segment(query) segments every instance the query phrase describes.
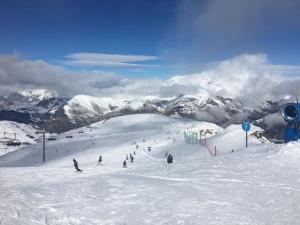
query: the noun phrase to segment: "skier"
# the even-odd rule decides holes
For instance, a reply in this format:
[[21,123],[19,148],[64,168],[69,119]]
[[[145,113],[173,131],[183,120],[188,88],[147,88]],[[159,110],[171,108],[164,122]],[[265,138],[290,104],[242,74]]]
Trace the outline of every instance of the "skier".
[[136,155],[136,152],[134,150],[133,154]]
[[103,162],[102,156],[101,154],[98,160],[98,164],[101,164],[102,160]]
[[134,158],[132,154],[130,154],[130,162],[133,163]]
[[73,160],[74,166],[76,170],[76,171],[81,172],[82,170],[78,168],[78,163],[74,158]]
[[136,149],[138,149],[138,145],[136,145]]
[[125,159],[123,162],[123,168],[127,168],[127,163]]
[[172,154],[169,153],[167,157],[167,162],[168,164],[173,163],[173,158]]
[[128,158],[128,154],[126,154],[126,160],[130,159]]

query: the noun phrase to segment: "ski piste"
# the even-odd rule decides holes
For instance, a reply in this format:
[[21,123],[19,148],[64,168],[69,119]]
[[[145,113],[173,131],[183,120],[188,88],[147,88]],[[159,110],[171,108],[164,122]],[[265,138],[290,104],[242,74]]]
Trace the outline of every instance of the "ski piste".
[[[42,164],[42,144],[31,145],[9,153],[0,158],[1,201],[0,206],[0,216],[4,224],[34,224],[43,223],[46,219],[48,224],[73,224],[99,224],[103,223],[116,224],[122,223],[133,224],[142,224],[146,221],[152,224],[177,224],[181,221],[187,224],[215,224],[217,217],[221,224],[253,224],[268,223],[275,224],[297,224],[300,218],[295,212],[300,198],[295,188],[299,183],[297,177],[300,155],[297,150],[299,144],[275,145],[258,135],[263,130],[252,125],[249,134],[249,149],[245,149],[243,131],[240,124],[230,126],[224,129],[214,124],[154,114],[138,114],[113,118],[104,123],[100,122],[92,125],[95,129],[83,128],[68,131],[74,138],[66,138],[66,134],[58,134],[56,140],[46,142],[46,162]],[[134,162],[130,164],[128,159],[127,168],[122,167],[123,162],[131,153],[134,157]],[[75,175],[72,159],[76,159],[82,172],[76,172],[79,176]],[[209,146],[217,146],[217,156],[210,155],[208,151]],[[166,163],[168,154],[172,154],[174,161],[170,164]],[[98,167],[99,154],[103,156],[105,163]],[[199,142],[199,132],[203,134],[200,140],[206,140],[206,146]],[[132,212],[138,213],[139,217],[133,217]],[[187,139],[187,135],[194,135],[194,138]],[[32,206],[35,210],[29,210]]]

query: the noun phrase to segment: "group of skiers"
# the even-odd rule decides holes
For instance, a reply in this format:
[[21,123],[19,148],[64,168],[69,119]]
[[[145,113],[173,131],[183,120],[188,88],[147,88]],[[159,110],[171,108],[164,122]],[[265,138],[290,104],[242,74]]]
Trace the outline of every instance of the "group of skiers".
[[[133,163],[134,161],[134,156],[132,155],[136,155],[136,151],[135,150],[134,152],[129,154],[129,158],[127,153],[126,156],[126,157],[122,164],[123,164],[123,168],[127,168],[127,162],[130,158],[130,163]],[[73,158],[73,163],[75,168],[77,172],[81,172],[84,170],[82,170],[78,167],[78,163],[75,158],[74,160]],[[173,163],[173,155],[170,153],[168,153],[167,158],[167,162],[168,164]],[[101,164],[103,160],[102,155],[100,155],[98,161],[98,165],[100,165]],[[132,145],[135,145],[136,150],[139,148],[138,144],[134,141],[133,140]],[[145,142],[145,139],[143,139],[143,142]],[[173,141],[175,142],[175,137]],[[154,142],[155,144],[155,139]]]
[[[126,158],[123,162],[123,168],[127,168],[127,159],[128,161],[130,157],[130,163],[133,163],[134,161],[134,156],[132,156],[137,154],[136,153],[134,150],[133,154],[131,152],[128,158],[128,154],[126,154]],[[83,170],[79,168],[78,163],[76,159],[73,159],[73,163],[75,168],[77,172],[82,172]],[[103,160],[102,155],[100,155],[98,161],[98,165],[102,163]]]
[[[75,168],[77,172],[81,172],[84,170],[82,170],[78,167],[78,163],[76,159],[73,159],[73,163]],[[103,160],[102,155],[100,155],[98,161],[98,165],[100,165],[101,164]]]
[[131,152],[129,158],[127,153],[126,156],[126,157],[124,161],[123,162],[123,168],[127,168],[127,159],[128,161],[130,157],[130,163],[133,163],[134,162],[134,158],[133,155],[137,155],[136,154],[135,150],[132,155]]

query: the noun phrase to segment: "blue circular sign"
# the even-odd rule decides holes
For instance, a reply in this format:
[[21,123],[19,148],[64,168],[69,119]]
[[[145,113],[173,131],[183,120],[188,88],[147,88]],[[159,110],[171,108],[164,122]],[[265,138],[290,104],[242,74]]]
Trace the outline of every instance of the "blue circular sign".
[[242,129],[247,132],[250,130],[250,123],[248,121],[244,121],[242,124]]

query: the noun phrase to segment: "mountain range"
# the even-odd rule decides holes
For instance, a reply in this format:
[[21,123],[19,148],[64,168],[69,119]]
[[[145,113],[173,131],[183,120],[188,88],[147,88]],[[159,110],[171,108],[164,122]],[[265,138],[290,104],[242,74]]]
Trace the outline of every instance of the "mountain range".
[[266,136],[270,138],[282,139],[282,130],[284,123],[279,113],[281,108],[285,101],[283,98],[276,101],[265,101],[259,102],[255,105],[246,104],[241,100],[216,96],[203,95],[195,96],[183,94],[170,98],[150,98],[144,97],[125,100],[117,100],[112,98],[91,96],[87,95],[78,95],[71,97],[58,96],[50,93],[44,90],[35,90],[31,91],[21,92],[0,91],[0,120],[9,120],[22,123],[29,124],[39,129],[44,129],[49,132],[59,133],[90,124],[102,120],[104,121],[117,116],[141,113],[150,113],[163,114],[169,116],[178,116],[195,119],[195,120],[211,122],[226,128],[228,125],[241,123],[243,120],[248,119],[256,125],[262,127],[266,132]]

